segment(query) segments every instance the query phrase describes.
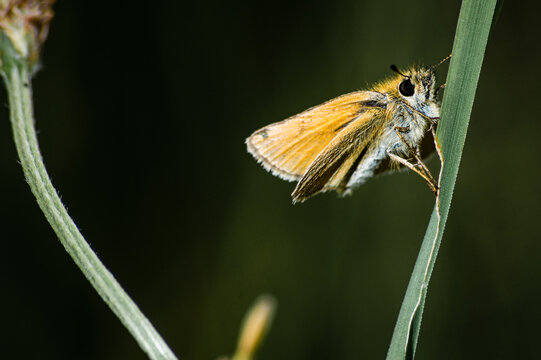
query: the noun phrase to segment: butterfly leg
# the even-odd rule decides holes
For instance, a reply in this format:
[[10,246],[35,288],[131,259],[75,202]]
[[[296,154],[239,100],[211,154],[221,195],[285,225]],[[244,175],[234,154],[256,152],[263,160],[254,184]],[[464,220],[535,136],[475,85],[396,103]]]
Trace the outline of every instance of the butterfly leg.
[[389,151],[387,151],[387,153],[392,160],[394,160],[407,167],[422,177],[427,183],[430,189],[437,195],[438,191],[438,187],[435,183],[433,178],[428,177],[423,171],[419,170],[416,166],[412,164],[408,161],[401,157]]
[[423,161],[422,161],[419,147],[416,147],[414,150],[408,142],[407,142],[402,134],[402,132],[409,131],[409,129],[407,128],[399,127],[395,127],[395,130],[398,136],[402,142],[408,149],[408,151],[412,154],[415,159],[417,163],[416,165],[420,167],[426,176],[430,178],[433,184],[437,183],[436,182],[430,171]]
[[399,127],[395,127],[395,131],[402,142],[406,146],[408,150],[413,156],[417,162],[415,165],[411,163],[405,159],[389,151],[387,153],[391,159],[392,159],[409,168],[416,173],[422,177],[427,183],[430,189],[437,195],[439,189],[436,181],[428,168],[421,159],[419,147],[413,148],[411,146],[405,139],[402,133],[408,131],[408,128]]

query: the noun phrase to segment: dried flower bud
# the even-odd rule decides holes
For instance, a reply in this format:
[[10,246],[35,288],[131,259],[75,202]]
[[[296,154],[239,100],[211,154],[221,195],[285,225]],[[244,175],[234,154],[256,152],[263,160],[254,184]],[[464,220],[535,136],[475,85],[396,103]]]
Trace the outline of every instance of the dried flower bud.
[[0,28],[3,33],[0,43],[9,40],[16,52],[23,60],[27,61],[31,68],[37,63],[42,45],[46,39],[50,22],[54,16],[51,7],[55,0],[0,0]]

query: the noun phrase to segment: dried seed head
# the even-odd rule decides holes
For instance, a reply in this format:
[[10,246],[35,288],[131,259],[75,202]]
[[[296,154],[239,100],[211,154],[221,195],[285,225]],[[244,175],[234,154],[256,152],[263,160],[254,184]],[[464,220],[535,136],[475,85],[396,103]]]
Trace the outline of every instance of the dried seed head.
[[0,28],[5,36],[0,41],[3,42],[7,38],[11,43],[13,47],[22,60],[26,60],[31,68],[37,63],[41,48],[46,39],[48,31],[49,25],[53,17],[53,12],[51,7],[55,0],[0,0]]

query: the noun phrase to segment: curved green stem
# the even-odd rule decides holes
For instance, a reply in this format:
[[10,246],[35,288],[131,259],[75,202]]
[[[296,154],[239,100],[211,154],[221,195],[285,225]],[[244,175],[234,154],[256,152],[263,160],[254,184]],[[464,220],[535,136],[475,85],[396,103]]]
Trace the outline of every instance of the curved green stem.
[[5,81],[9,98],[10,112],[14,138],[17,150],[26,179],[41,209],[66,250],[98,293],[124,325],[151,359],[176,359],[176,357],[151,324],[125,292],[109,271],[104,266],[85,240],[75,224],[68,214],[50,180],[43,163],[34,126],[30,76],[28,65],[6,46],[4,40],[2,74]]

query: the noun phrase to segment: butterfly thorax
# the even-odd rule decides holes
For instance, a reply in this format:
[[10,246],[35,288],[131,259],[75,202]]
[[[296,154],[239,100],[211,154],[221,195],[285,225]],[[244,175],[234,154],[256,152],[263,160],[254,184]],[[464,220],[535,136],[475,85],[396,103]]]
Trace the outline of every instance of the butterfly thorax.
[[[386,120],[387,125],[384,134],[398,141],[392,148],[399,150],[404,154],[408,151],[396,132],[399,128],[402,136],[413,148],[416,148],[428,129],[437,118],[439,118],[440,106],[437,100],[435,88],[435,76],[430,68],[420,68],[414,67],[404,73],[408,76],[399,75],[391,79],[375,85],[374,90],[385,94],[388,100],[386,110]],[[406,81],[412,86],[411,93],[407,93],[408,88],[403,85]]]

